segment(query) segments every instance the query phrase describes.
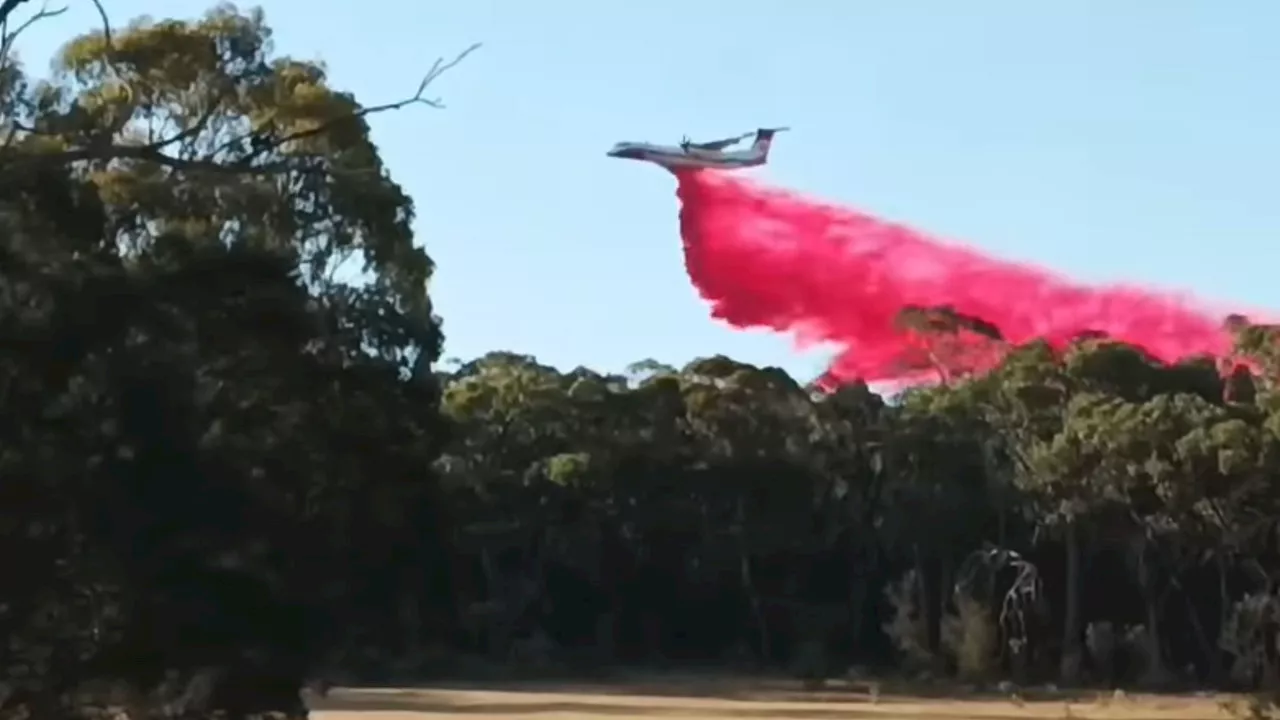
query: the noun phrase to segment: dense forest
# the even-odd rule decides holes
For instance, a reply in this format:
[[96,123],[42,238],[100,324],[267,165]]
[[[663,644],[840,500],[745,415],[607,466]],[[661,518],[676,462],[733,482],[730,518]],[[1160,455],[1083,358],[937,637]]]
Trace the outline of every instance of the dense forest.
[[[1279,331],[1228,317],[1236,355],[1163,365],[1136,348],[1088,335],[1066,348],[1004,345],[997,327],[941,308],[904,308],[900,328],[919,348],[906,362],[933,381],[889,396],[859,384],[825,390],[782,373],[712,356],[678,368],[643,360],[619,376],[581,368],[565,372],[505,351],[454,366],[439,362],[444,332],[426,290],[434,265],[412,231],[414,204],[385,168],[366,121],[373,108],[330,86],[320,65],[274,55],[262,14],[220,7],[201,19],[106,26],[67,43],[49,80],[28,75],[17,59],[21,27],[40,15],[22,0],[3,0],[0,99],[0,552],[6,581],[0,588],[0,716],[81,718],[90,706],[125,705],[133,717],[299,711],[298,689],[306,680],[401,681],[496,667],[576,672],[613,666],[703,664],[829,678],[851,667],[960,681],[1259,688],[1280,679],[1280,484]],[[424,95],[444,61],[398,106],[436,104]],[[972,370],[972,357],[1002,357],[995,369]]]

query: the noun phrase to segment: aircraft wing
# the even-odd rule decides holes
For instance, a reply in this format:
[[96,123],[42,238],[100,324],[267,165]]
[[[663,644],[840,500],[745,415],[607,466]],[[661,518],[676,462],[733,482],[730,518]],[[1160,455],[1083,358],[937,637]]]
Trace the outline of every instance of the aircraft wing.
[[721,151],[751,136],[754,133],[747,133],[747,134],[725,139],[703,143],[691,143],[690,147],[702,150],[715,151]]

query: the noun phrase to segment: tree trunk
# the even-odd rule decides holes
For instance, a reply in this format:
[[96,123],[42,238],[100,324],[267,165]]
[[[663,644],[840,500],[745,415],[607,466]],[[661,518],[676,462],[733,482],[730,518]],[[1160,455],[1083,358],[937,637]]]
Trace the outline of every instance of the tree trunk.
[[851,570],[851,582],[849,592],[850,631],[851,637],[851,655],[858,657],[866,624],[865,618],[868,595],[873,579],[872,575],[878,563],[878,555],[874,547],[862,556],[863,562],[859,562],[859,553],[855,552],[850,553],[854,566]]
[[423,638],[423,623],[419,599],[423,594],[418,587],[410,586],[400,591],[398,610],[400,628],[402,629],[404,646],[400,651],[409,656],[414,656],[422,650],[425,644]]
[[1214,554],[1218,572],[1219,596],[1219,616],[1214,647],[1214,659],[1217,663],[1218,671],[1224,675],[1220,680],[1226,681],[1227,669],[1222,664],[1222,654],[1221,650],[1222,634],[1227,627],[1233,606],[1227,583],[1227,561],[1222,550]]
[[1073,685],[1079,682],[1082,657],[1081,637],[1080,588],[1081,583],[1079,530],[1074,519],[1068,519],[1065,528],[1064,540],[1065,560],[1065,577],[1064,621],[1059,673],[1060,682],[1065,685]]
[[926,555],[917,543],[915,553],[916,571],[920,589],[920,608],[921,618],[925,625],[927,649],[933,657],[938,657],[941,643],[941,594],[938,587],[940,581],[937,576],[935,559],[930,555]]
[[1145,638],[1145,650],[1148,662],[1147,670],[1143,679],[1143,684],[1156,688],[1164,686],[1169,681],[1169,673],[1164,664],[1160,631],[1159,608],[1160,603],[1153,593],[1146,593],[1146,606],[1147,630]]
[[1147,666],[1141,683],[1150,687],[1162,687],[1169,681],[1169,673],[1164,664],[1161,636],[1160,610],[1161,598],[1156,591],[1154,574],[1147,559],[1146,542],[1145,538],[1138,541],[1137,556],[1138,581],[1141,588],[1144,602],[1146,619],[1144,651],[1147,656]]
[[1201,652],[1204,656],[1207,662],[1208,679],[1211,685],[1217,685],[1224,678],[1220,654],[1217,649],[1210,641],[1191,596],[1184,589],[1181,593],[1185,601],[1188,617]]
[[772,659],[771,636],[759,593],[755,587],[749,557],[745,547],[740,547],[740,575],[743,588],[748,597],[754,620],[757,626],[760,646],[759,651],[759,656],[764,663],[769,663]]

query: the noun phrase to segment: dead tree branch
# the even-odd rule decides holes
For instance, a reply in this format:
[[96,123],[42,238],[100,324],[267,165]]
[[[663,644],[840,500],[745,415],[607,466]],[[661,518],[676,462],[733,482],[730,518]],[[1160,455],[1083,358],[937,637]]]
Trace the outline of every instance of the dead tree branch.
[[[447,63],[442,57],[436,61],[422,80],[413,96],[397,101],[373,106],[361,107],[350,113],[331,119],[312,128],[271,138],[251,135],[239,137],[223,145],[202,159],[184,159],[165,154],[163,150],[199,134],[209,122],[217,103],[191,126],[170,137],[142,145],[128,145],[106,142],[54,152],[32,153],[4,153],[5,148],[0,147],[0,159],[13,166],[44,163],[63,164],[85,161],[135,160],[154,163],[175,170],[235,174],[269,175],[287,172],[297,166],[285,159],[259,163],[269,154],[289,143],[321,135],[343,123],[361,119],[374,114],[401,109],[414,104],[421,104],[436,108],[444,108],[442,101],[424,97],[427,88],[445,72],[456,66],[482,45],[476,42]],[[219,152],[247,140],[254,150],[231,163],[215,160]],[[19,130],[30,135],[43,134],[35,128],[18,126]],[[103,13],[105,32],[110,32]],[[6,4],[15,0],[3,0]]]
[[69,9],[65,6],[54,10],[49,10],[46,4],[39,11],[16,27],[12,32],[8,32],[9,17],[18,5],[29,0],[4,0],[0,5],[0,70],[7,63],[15,41],[24,31],[39,21],[61,15]]
[[429,85],[446,72],[461,63],[468,56],[481,47],[482,43],[474,43],[450,61],[445,62],[443,57],[438,58],[422,80],[414,97],[409,100],[369,110],[369,113],[397,109],[416,102],[422,103],[438,109],[443,109],[444,105],[439,97],[433,100],[424,99],[423,95]]
[[0,25],[6,24],[10,15],[16,10],[18,6],[29,0],[3,0],[0,4]]
[[101,0],[92,0],[93,3],[99,15],[102,26],[104,39],[104,46],[109,60],[113,54],[113,35],[109,17]]
[[[421,104],[438,109],[444,109],[443,103],[439,98],[429,99],[423,96],[430,84],[447,71],[460,63],[470,54],[481,47],[482,43],[475,43],[446,63],[443,58],[438,58],[420,83],[414,96],[397,101],[374,106],[363,107],[348,115],[333,119],[310,129],[284,135],[277,138],[258,143],[253,154],[247,160],[262,156],[291,142],[321,135],[327,133],[340,123],[361,119],[371,115],[402,109],[411,105]],[[242,142],[244,138],[238,138],[235,142]]]
[[[13,39],[25,29],[37,21],[62,14],[69,8],[64,7],[55,11],[48,11],[46,7],[25,22],[11,35],[7,32],[8,21],[13,13],[21,5],[30,0],[0,0],[0,30],[4,38],[4,53],[0,53],[1,57],[11,49]],[[105,42],[109,49],[112,45],[112,31],[108,15],[101,0],[92,0],[102,22]]]
[[[28,0],[4,0],[0,5],[0,82],[4,82],[13,64],[13,50],[15,42],[24,31],[41,20],[57,16],[66,12],[67,7],[51,10],[45,5],[35,14],[20,24],[10,33],[9,28],[9,19],[16,8]],[[18,110],[16,106],[7,105],[0,108],[0,117],[7,117],[10,122],[3,141],[0,145],[0,152],[7,150],[17,137],[20,127],[17,120]]]

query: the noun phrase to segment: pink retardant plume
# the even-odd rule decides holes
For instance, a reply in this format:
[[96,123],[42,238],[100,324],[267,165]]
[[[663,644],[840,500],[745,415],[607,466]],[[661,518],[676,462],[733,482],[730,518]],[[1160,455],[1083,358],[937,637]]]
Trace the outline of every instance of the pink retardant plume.
[[[1199,354],[1222,356],[1231,346],[1218,315],[1194,307],[1186,298],[1119,285],[1094,287],[1072,284],[1045,271],[985,257],[970,249],[940,242],[913,230],[854,211],[763,188],[725,174],[680,171],[681,226],[688,273],[716,317],[738,328],[767,328],[792,334],[800,344],[832,342],[839,350],[823,382],[834,385],[854,380],[911,382],[923,379],[918,341],[894,323],[904,307],[950,307],[956,312],[995,324],[1007,342],[1017,345],[1040,337],[1059,347],[1084,333],[1097,333],[1141,347],[1167,363]],[[999,359],[990,355],[975,365],[989,365]]]

